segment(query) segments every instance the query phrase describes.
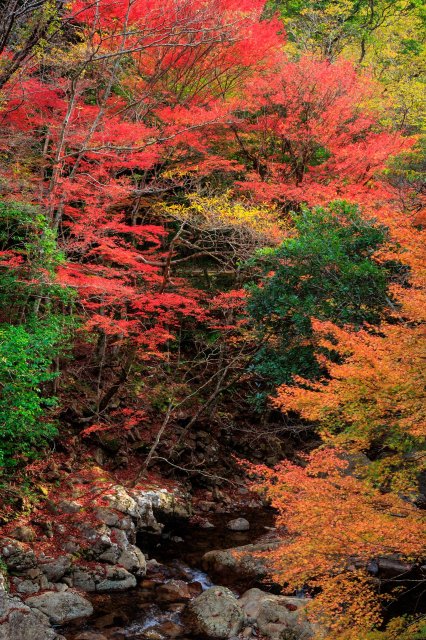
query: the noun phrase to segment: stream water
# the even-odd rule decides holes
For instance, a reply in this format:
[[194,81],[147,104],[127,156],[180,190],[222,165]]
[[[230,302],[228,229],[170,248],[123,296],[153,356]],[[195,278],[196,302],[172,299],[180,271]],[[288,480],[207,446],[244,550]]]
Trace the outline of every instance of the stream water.
[[[181,616],[185,606],[185,597],[179,597],[179,589],[193,597],[214,584],[213,579],[200,569],[200,562],[203,555],[209,550],[230,548],[252,543],[265,535],[273,524],[273,512],[258,509],[237,514],[250,521],[250,530],[242,532],[231,532],[226,525],[233,516],[229,514],[218,514],[208,518],[215,528],[203,529],[185,522],[173,521],[166,523],[162,536],[142,534],[138,537],[138,544],[149,560],[147,574],[136,589],[118,593],[93,594],[90,598],[94,608],[94,614],[83,622],[72,623],[58,630],[69,640],[164,640],[176,638],[182,639],[189,635]],[[228,580],[221,579],[220,583],[225,584],[237,592],[253,585],[236,584],[231,574]],[[169,586],[177,586],[177,593],[170,592]]]

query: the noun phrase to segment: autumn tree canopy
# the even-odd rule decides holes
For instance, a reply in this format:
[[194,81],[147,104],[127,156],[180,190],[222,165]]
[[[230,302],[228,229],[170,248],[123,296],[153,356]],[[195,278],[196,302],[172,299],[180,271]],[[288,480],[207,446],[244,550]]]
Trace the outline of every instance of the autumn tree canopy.
[[[235,465],[233,454],[249,460],[247,472],[276,508],[286,541],[270,558],[275,578],[287,591],[312,586],[312,615],[334,620],[329,637],[387,640],[380,586],[368,570],[369,562],[387,554],[415,564],[424,557],[420,527],[425,427],[424,392],[424,127],[422,56],[424,49],[424,9],[420,1],[188,0],[75,0],[65,3],[48,0],[4,1],[0,29],[0,465],[6,487],[24,480],[27,467],[50,452],[87,465],[100,448],[111,467],[180,474],[190,481],[215,477],[208,465]],[[195,445],[199,432],[215,434],[217,445],[210,457],[196,456]],[[399,620],[390,622],[389,633],[418,622]],[[352,456],[365,461],[363,468],[345,469]],[[14,509],[5,500],[4,518]]]

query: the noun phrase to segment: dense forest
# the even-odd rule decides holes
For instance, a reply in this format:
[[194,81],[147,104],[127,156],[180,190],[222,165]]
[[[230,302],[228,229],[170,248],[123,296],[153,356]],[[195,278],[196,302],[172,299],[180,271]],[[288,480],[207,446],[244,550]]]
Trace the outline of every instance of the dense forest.
[[[425,6],[422,0],[144,0],[0,0],[0,640],[162,639],[182,636],[271,640],[412,640],[426,638],[424,595],[426,591],[424,508],[426,504],[425,283],[425,137]],[[98,594],[152,589],[143,538],[167,539],[156,518],[197,536],[217,529],[219,517],[247,515],[252,531],[266,517],[264,531],[274,538],[247,560],[266,567],[241,598],[217,584],[231,584],[237,552],[223,578],[199,595],[178,596],[183,612],[172,633],[145,626],[92,628],[86,617],[106,604]],[[209,627],[197,608],[205,597],[212,612],[219,594],[233,620],[226,630]],[[266,604],[255,615],[247,613],[254,591],[275,613],[264,623]],[[156,590],[157,605],[169,584],[181,582],[173,576]],[[172,510],[161,502],[172,496]]]

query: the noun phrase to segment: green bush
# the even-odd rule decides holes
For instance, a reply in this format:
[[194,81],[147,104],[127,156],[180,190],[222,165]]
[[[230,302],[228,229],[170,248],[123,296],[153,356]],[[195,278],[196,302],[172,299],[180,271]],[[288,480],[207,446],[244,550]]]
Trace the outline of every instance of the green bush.
[[277,247],[260,250],[250,264],[259,273],[260,281],[247,287],[249,292],[248,309],[258,329],[261,346],[255,359],[254,368],[260,376],[271,382],[274,386],[290,382],[294,374],[314,380],[321,372],[317,358],[318,350],[313,341],[312,318],[331,321],[341,325],[349,323],[358,327],[366,323],[373,324],[379,323],[384,309],[389,303],[389,271],[374,260],[374,254],[387,240],[387,229],[373,221],[364,219],[356,206],[343,202],[334,202],[327,208],[304,209],[300,214],[294,214],[294,234]]
[[0,466],[14,465],[19,457],[31,457],[33,448],[37,448],[45,444],[47,439],[52,437],[56,432],[54,426],[44,418],[46,409],[55,405],[56,399],[52,397],[43,397],[43,389],[46,383],[52,380],[56,374],[51,371],[52,360],[58,353],[62,339],[62,322],[56,318],[52,317],[45,321],[31,323],[27,326],[0,325]]
[[49,410],[56,405],[56,400],[52,395],[52,381],[58,374],[52,370],[52,362],[63,353],[68,340],[73,296],[69,289],[58,284],[55,279],[55,270],[63,260],[63,256],[57,245],[55,234],[50,228],[47,220],[36,207],[14,202],[0,202],[0,467],[10,467],[16,465],[18,461],[31,459],[56,432],[54,425],[48,418]]
[[[67,303],[70,299],[70,291],[55,282],[55,270],[65,259],[58,247],[55,233],[49,226],[47,218],[36,207],[22,203],[0,201],[0,317],[2,322],[21,323],[27,316],[31,316],[35,309],[38,314],[51,313],[52,303],[60,301]],[[14,261],[13,267],[9,262],[12,257]]]

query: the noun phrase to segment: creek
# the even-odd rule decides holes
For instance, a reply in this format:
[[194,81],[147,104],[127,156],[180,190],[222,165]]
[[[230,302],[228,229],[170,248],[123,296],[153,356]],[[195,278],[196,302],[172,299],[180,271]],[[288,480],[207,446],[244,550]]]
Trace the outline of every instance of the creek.
[[[213,578],[201,570],[201,558],[207,551],[237,547],[256,542],[274,525],[274,515],[269,509],[251,509],[244,512],[209,515],[209,520],[213,527],[203,528],[183,520],[172,520],[166,522],[162,534],[139,534],[138,545],[148,559],[147,575],[140,582],[137,588],[125,592],[102,594],[93,594],[90,598],[94,608],[93,616],[82,622],[77,621],[57,629],[68,640],[166,640],[176,638],[183,639],[190,634],[182,617],[186,602],[214,584]],[[221,576],[219,584],[225,584],[238,594],[255,585],[254,581],[236,582],[234,575]],[[230,531],[226,524],[236,516],[246,518],[250,523],[250,529],[242,532]]]

